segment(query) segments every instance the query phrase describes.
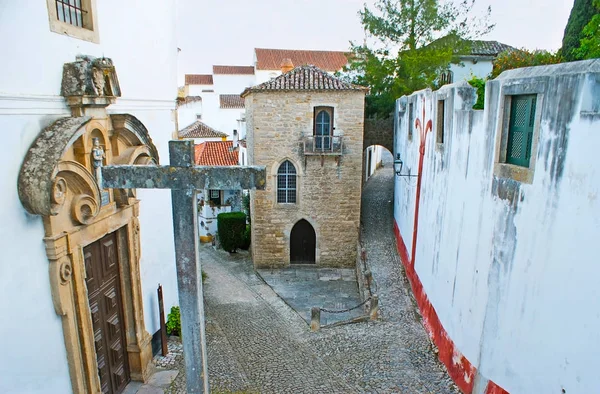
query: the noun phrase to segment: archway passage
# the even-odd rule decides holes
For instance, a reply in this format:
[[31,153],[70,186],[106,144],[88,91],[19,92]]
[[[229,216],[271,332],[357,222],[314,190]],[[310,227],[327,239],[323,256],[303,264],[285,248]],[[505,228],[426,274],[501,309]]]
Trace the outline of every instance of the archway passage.
[[316,255],[316,234],[311,224],[303,219],[296,223],[292,229],[290,239],[290,263],[295,264],[314,264],[316,261],[315,257]]

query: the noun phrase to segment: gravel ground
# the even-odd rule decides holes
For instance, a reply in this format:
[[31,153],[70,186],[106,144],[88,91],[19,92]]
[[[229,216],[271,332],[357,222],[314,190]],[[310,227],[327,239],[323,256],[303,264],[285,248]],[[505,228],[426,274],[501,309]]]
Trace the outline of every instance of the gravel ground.
[[[391,162],[387,162],[367,183],[363,192],[362,227],[361,235],[371,270],[378,285],[381,316],[379,321],[354,324],[324,329],[316,333],[310,332],[306,323],[277,296],[270,287],[255,275],[249,255],[244,252],[231,255],[204,245],[201,250],[202,268],[209,274],[205,284],[209,375],[212,393],[454,393],[458,392],[440,363],[423,327],[396,251],[392,228],[393,218],[393,175]],[[183,356],[179,353],[172,362],[181,372],[168,392],[185,394],[185,374],[183,370]]]

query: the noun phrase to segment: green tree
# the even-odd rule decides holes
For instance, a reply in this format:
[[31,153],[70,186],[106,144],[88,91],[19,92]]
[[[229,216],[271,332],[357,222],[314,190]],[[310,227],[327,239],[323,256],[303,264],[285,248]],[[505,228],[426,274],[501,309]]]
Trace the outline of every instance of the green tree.
[[581,39],[583,39],[582,32],[586,26],[592,19],[594,15],[598,13],[597,9],[592,4],[593,0],[575,0],[565,29],[562,44],[562,55],[566,61],[572,61],[581,59],[579,51]]
[[575,57],[582,60],[585,59],[600,58],[600,0],[595,0],[593,4],[596,10],[596,14],[592,18],[588,24],[582,30],[579,48],[574,50]]
[[457,61],[457,53],[464,53],[469,47],[469,40],[488,32],[494,27],[489,23],[490,7],[482,17],[472,17],[474,0],[462,0],[458,3],[442,3],[437,0],[377,0],[373,11],[365,6],[359,13],[363,27],[374,43],[358,45],[351,43],[353,56],[343,76],[354,83],[370,87],[370,92],[366,100],[366,116],[379,115],[386,117],[393,111],[395,99],[405,94],[428,87],[432,87],[440,74],[453,61]]
[[561,63],[563,60],[559,53],[554,53],[543,50],[530,51],[523,48],[522,49],[513,51],[506,51],[498,55],[493,62],[493,68],[490,77],[495,78],[500,75],[503,71],[518,68],[537,66],[544,65]]

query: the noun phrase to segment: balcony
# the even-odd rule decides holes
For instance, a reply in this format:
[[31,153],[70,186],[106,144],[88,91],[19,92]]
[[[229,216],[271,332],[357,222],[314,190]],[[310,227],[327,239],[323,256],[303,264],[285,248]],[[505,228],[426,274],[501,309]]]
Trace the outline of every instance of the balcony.
[[341,156],[343,147],[342,136],[308,136],[303,138],[304,150],[304,155],[322,155]]

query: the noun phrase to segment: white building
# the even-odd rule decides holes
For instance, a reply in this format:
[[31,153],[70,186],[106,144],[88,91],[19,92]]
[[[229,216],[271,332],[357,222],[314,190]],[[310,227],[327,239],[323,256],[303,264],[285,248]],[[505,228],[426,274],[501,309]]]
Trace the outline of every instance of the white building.
[[[156,289],[159,283],[163,284],[166,310],[178,303],[169,190],[118,191],[100,191],[94,179],[94,151],[102,164],[158,161],[168,163],[168,142],[175,128],[173,115],[177,85],[176,67],[175,0],[157,0],[126,2],[114,0],[39,0],[26,2],[4,2],[0,7],[0,54],[0,117],[1,143],[0,189],[4,192],[0,212],[0,246],[2,253],[0,273],[1,309],[7,320],[0,330],[0,353],[7,355],[0,360],[0,393],[77,393],[121,390],[128,381],[146,379],[152,354],[151,338],[159,329]],[[98,285],[98,291],[108,291],[106,300],[94,295],[97,284],[92,283],[99,261],[119,268]],[[117,334],[108,333],[97,324],[97,304],[107,303],[119,313],[105,317]],[[109,347],[116,354],[111,363],[105,358]]]
[[470,42],[469,54],[459,56],[460,63],[454,63],[450,65],[450,74],[445,75],[444,82],[448,83],[459,82],[469,80],[474,77],[485,79],[491,74],[494,60],[501,52],[516,50],[513,47],[496,41],[489,41],[475,40]]

